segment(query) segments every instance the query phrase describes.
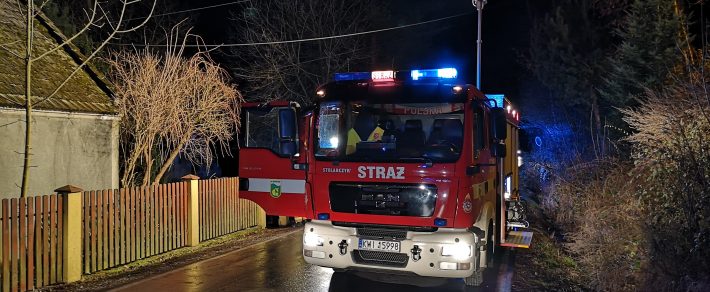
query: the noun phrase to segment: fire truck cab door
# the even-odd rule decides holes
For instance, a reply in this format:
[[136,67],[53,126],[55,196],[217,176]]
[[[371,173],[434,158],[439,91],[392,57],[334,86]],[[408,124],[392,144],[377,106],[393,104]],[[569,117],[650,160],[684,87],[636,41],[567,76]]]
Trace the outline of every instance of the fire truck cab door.
[[299,135],[299,107],[297,103],[281,102],[272,102],[266,105],[252,104],[248,103],[243,106],[242,127],[240,133],[239,168],[240,184],[240,197],[257,203],[269,215],[301,217],[312,218],[312,211],[305,170],[299,169],[300,161],[305,155],[299,153],[301,146]]

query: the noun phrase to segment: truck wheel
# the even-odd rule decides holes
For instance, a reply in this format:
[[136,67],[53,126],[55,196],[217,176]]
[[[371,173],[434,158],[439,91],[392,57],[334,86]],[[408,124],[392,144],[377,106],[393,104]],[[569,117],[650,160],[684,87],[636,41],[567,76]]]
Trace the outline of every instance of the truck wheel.
[[494,226],[492,220],[489,224],[487,233],[486,234],[486,262],[487,266],[488,266],[492,265],[495,254],[495,248],[496,244],[494,234]]

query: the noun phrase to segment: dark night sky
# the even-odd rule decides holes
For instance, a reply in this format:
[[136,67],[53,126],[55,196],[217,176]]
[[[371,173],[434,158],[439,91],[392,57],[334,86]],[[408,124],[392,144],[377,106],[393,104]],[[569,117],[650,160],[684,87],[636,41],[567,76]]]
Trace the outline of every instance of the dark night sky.
[[[376,24],[375,28],[403,25],[468,12],[472,14],[457,18],[395,31],[375,34],[375,41],[380,48],[373,53],[373,64],[367,68],[352,68],[351,71],[381,69],[389,69],[436,68],[446,66],[457,67],[463,79],[475,84],[476,12],[470,0],[444,0],[440,1],[422,0],[394,0],[382,2],[384,6],[372,8],[388,10],[389,17]],[[519,63],[520,55],[526,50],[530,21],[526,1],[514,0],[490,0],[484,10],[484,38],[482,86],[485,92],[505,93],[515,100],[518,92],[518,85],[525,72]],[[207,43],[218,43],[227,42],[229,11],[236,6],[228,6],[218,8],[203,10],[196,15],[196,32],[204,37]],[[192,7],[200,7],[229,2],[228,0],[201,0],[191,2]]]

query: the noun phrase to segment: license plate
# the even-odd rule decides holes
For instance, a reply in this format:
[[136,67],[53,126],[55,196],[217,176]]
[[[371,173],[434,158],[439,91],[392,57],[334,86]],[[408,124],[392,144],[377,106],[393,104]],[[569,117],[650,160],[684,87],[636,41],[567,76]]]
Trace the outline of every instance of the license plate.
[[366,239],[359,239],[359,243],[358,245],[359,249],[368,250],[382,251],[389,252],[400,252],[401,246],[401,242],[387,241],[374,240]]

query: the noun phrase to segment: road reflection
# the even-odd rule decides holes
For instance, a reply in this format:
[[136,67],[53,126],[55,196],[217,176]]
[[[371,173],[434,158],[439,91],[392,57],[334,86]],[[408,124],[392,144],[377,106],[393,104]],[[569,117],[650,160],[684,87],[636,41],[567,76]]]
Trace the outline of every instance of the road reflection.
[[462,279],[425,279],[420,277],[354,272],[338,272],[334,273],[332,269],[306,264],[302,256],[302,232],[298,231],[270,241],[210,259],[192,264],[155,277],[118,288],[114,290],[131,292],[142,291],[152,292],[161,291],[179,292],[186,291],[337,291],[362,291],[366,292],[383,291],[509,291],[513,273],[512,264],[515,253],[504,251],[499,261],[504,264],[496,264],[484,272],[484,286],[475,288],[466,287]]

